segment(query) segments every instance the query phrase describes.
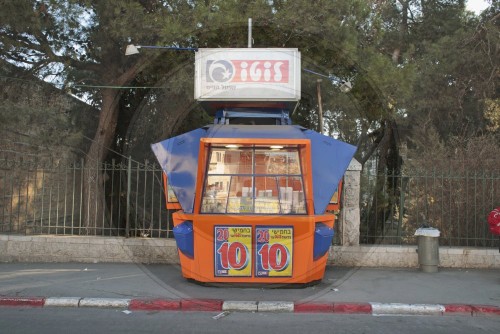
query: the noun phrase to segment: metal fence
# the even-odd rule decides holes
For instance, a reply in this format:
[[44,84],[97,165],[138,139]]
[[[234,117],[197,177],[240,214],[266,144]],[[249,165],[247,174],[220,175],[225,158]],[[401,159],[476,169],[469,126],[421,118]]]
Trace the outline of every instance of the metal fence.
[[[140,163],[130,159],[124,163],[115,162],[85,165],[84,160],[66,165],[49,162],[18,161],[0,160],[0,233],[6,234],[10,233],[30,235],[43,234],[68,235],[135,236],[150,237],[169,237],[171,232],[170,215],[165,208],[162,184],[162,172],[158,165],[146,162]],[[105,210],[98,212],[90,208],[96,207],[86,199],[83,191],[85,182],[84,173],[85,169],[96,169],[103,177],[104,182],[100,185],[95,185],[93,191],[100,191],[104,194]],[[85,223],[86,219],[92,223]]]
[[489,172],[467,172],[462,173],[449,171],[443,172],[433,171],[408,171],[397,174],[387,174],[379,175],[363,173],[361,179],[361,229],[361,243],[401,244],[416,244],[414,233],[420,227],[432,227],[440,230],[440,245],[451,246],[494,247],[498,244],[498,239],[489,232],[487,220],[488,213],[500,205],[500,175],[499,171]]
[[[48,162],[28,162],[0,159],[0,233],[32,235],[41,234],[119,236],[160,238],[171,237],[172,226],[170,212],[166,210],[162,182],[162,172],[158,165],[146,161],[141,163],[129,159],[121,163],[116,162],[85,165],[83,161],[65,165]],[[469,173],[407,172],[403,174],[392,174],[376,175],[363,172],[361,179],[360,205],[361,213],[360,243],[369,244],[416,244],[414,233],[418,227],[426,225],[438,228],[441,232],[440,244],[452,246],[496,247],[498,239],[489,233],[486,218],[489,212],[500,205],[500,173]],[[84,174],[85,169],[96,169],[104,178],[104,182],[94,190],[104,193],[105,209],[101,212],[91,210],[83,190],[85,181]],[[84,220],[90,218],[94,224],[84,224]]]

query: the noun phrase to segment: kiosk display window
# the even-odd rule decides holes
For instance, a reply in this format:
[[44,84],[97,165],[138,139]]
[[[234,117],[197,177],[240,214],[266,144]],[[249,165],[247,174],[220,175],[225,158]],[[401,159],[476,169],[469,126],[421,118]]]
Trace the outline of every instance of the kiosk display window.
[[307,214],[304,192],[303,179],[300,162],[299,148],[295,146],[276,146],[260,147],[256,146],[240,147],[229,145],[223,147],[211,147],[209,151],[208,166],[204,184],[201,208],[201,213],[262,214]]

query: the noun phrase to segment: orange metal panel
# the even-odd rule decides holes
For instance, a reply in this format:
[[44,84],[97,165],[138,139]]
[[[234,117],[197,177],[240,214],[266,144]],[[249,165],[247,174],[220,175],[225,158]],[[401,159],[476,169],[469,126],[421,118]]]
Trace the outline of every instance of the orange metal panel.
[[302,146],[300,151],[301,161],[301,166],[303,175],[305,192],[306,198],[306,205],[307,211],[310,215],[314,212],[313,189],[312,174],[311,155],[310,142],[303,146]]
[[[255,283],[306,283],[323,279],[328,253],[314,262],[313,257],[314,231],[316,222],[321,222],[333,228],[335,216],[330,214],[318,216],[254,216],[232,215],[208,215],[186,214],[182,212],[173,213],[174,226],[176,226],[186,220],[193,221],[194,238],[194,258],[190,259],[179,252],[183,276],[192,279],[202,282]],[[255,228],[260,226],[293,226],[293,251],[292,260],[293,272],[291,277],[255,277]],[[252,272],[251,277],[217,277],[214,272],[215,264],[215,243],[214,236],[215,226],[248,226],[252,228],[253,242],[250,252],[252,256]]]
[[310,145],[310,139],[282,139],[268,138],[270,139],[262,138],[202,138],[199,140],[203,143],[214,144],[232,144],[263,145],[276,145],[280,144],[291,145]]
[[203,137],[200,141],[200,146],[198,158],[198,169],[197,176],[195,197],[194,208],[193,212],[197,215],[200,211],[201,203],[204,182],[205,180],[207,164],[208,156],[208,152],[209,144],[205,142]]

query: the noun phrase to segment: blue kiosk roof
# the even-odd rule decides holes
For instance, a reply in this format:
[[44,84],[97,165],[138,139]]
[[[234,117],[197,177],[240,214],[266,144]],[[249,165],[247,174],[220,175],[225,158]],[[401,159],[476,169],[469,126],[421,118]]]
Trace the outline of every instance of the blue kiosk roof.
[[328,204],[349,164],[356,151],[356,147],[329,137],[296,125],[209,125],[151,145],[153,151],[168,178],[169,184],[172,188],[184,212],[189,213],[193,212],[196,185],[198,162],[198,155],[201,138],[218,138],[309,139],[311,144],[314,214],[318,215],[324,213]]

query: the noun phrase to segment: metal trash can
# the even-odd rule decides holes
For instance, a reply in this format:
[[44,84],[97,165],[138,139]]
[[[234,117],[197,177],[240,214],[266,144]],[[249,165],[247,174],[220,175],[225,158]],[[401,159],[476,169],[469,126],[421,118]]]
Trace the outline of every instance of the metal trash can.
[[420,228],[416,230],[415,234],[418,238],[418,259],[420,270],[424,272],[431,273],[438,272],[439,258],[439,241],[440,231],[436,229],[432,228]]

